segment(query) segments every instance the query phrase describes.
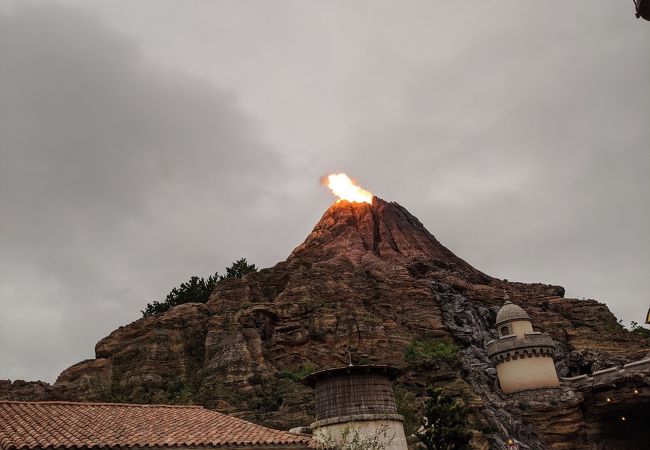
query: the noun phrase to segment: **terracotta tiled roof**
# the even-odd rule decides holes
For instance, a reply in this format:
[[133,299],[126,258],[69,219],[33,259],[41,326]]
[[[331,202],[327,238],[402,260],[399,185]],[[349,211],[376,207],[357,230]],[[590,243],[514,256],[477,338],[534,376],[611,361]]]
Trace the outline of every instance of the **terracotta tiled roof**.
[[217,447],[252,446],[267,447],[272,446],[307,447],[311,441],[309,437],[266,428],[246,421],[197,406],[139,405],[129,404],[53,402],[26,402],[0,401],[0,450],[97,447]]

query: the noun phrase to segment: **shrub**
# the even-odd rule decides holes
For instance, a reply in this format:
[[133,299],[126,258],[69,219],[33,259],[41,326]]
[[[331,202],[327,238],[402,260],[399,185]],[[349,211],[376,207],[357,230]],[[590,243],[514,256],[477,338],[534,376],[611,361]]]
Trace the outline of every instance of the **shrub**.
[[282,405],[284,396],[281,388],[282,387],[275,383],[273,379],[269,379],[268,381],[264,381],[260,384],[254,386],[253,395],[248,404],[261,419],[267,414],[278,410]]
[[641,327],[639,327],[630,331],[637,336],[640,336],[646,338],[650,338],[650,329],[648,329]]
[[191,387],[187,385],[184,381],[179,378],[177,378],[172,381],[168,383],[166,391],[167,395],[167,399],[172,403],[179,404],[188,404],[192,403],[193,397],[193,391]]
[[316,367],[309,361],[307,361],[300,366],[295,370],[284,369],[278,372],[277,377],[291,380],[297,382],[303,378],[316,371]]
[[418,437],[428,450],[438,450],[467,449],[471,434],[467,428],[467,410],[460,402],[446,395],[441,388],[432,389],[430,386],[427,391],[429,397],[424,404],[424,412],[423,425],[417,433]]
[[452,341],[444,339],[437,339],[433,340],[418,340],[414,341],[406,347],[404,354],[404,358],[407,363],[418,365],[428,365],[440,360],[448,362],[455,362],[458,358],[458,347]]
[[645,328],[637,323],[636,321],[631,321],[630,326],[630,332],[640,337],[646,338],[650,338],[650,329]]

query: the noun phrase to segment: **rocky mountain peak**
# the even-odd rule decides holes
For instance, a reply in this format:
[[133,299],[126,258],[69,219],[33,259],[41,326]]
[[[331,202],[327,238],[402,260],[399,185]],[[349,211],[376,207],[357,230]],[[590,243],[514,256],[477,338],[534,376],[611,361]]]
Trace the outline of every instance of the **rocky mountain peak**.
[[372,200],[372,204],[342,201],[332,204],[327,210],[303,243],[294,250],[290,257],[311,260],[326,260],[338,257],[348,257],[355,265],[371,263],[373,259],[404,265],[419,261],[456,271],[466,275],[478,275],[489,278],[455,255],[438,241],[424,226],[420,221],[405,208],[396,202],[389,202],[375,196]]

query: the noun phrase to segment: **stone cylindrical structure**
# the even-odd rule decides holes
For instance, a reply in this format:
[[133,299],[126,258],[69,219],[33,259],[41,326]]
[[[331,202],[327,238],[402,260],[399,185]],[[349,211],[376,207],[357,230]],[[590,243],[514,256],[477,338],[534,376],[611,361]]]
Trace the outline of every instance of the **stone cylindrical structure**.
[[559,387],[559,381],[552,356],[554,351],[554,344],[552,338],[547,334],[533,331],[530,318],[524,309],[507,300],[504,305],[497,314],[496,323],[499,338],[488,342],[486,346],[489,357],[496,367],[500,386],[504,393],[510,393],[530,389]]
[[366,440],[381,441],[386,450],[406,450],[407,446],[403,423],[403,417],[397,413],[397,408],[392,388],[392,381],[399,374],[399,370],[390,366],[368,365],[360,365],[329,369],[313,373],[304,379],[304,383],[314,388],[317,421],[310,425],[315,439],[326,444],[334,444],[357,437]]

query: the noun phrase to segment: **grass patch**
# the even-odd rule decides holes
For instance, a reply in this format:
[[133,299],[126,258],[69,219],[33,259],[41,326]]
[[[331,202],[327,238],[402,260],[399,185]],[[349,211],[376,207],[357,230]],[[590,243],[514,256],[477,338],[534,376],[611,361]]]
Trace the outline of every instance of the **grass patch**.
[[454,362],[458,360],[458,353],[459,349],[450,339],[434,339],[432,340],[416,340],[407,346],[404,352],[404,358],[407,363],[414,365],[430,365],[439,361],[450,362]]
[[287,379],[296,382],[300,381],[303,378],[316,371],[316,367],[309,361],[307,361],[301,365],[294,370],[284,369],[278,372],[277,377]]

